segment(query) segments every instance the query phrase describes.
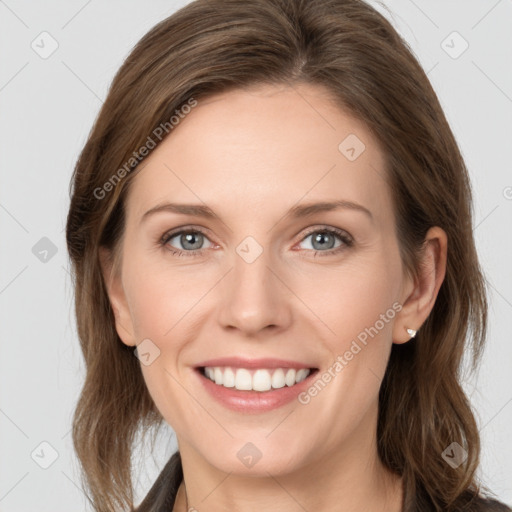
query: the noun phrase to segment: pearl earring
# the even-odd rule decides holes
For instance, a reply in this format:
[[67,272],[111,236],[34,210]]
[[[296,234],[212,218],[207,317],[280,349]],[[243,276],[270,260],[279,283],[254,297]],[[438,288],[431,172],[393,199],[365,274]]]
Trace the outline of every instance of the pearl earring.
[[409,328],[406,329],[408,334],[413,338],[416,336],[417,331]]

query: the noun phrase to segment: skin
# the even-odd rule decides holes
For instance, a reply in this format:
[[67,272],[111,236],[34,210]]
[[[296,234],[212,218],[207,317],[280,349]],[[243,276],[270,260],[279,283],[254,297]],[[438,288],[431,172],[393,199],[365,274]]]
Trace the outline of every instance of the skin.
[[[430,313],[445,274],[447,241],[445,232],[436,226],[427,231],[423,270],[415,281],[406,275],[400,259],[390,192],[383,178],[384,162],[382,148],[364,125],[333,104],[322,87],[302,84],[294,87],[268,85],[223,93],[202,101],[146,159],[131,188],[126,205],[126,225],[121,245],[122,265],[114,276],[102,252],[103,269],[116,319],[116,329],[124,344],[134,347],[148,337],[161,352],[150,366],[140,365],[147,387],[158,409],[176,433],[183,462],[185,486],[181,487],[173,511],[196,510],[221,511],[330,511],[401,510],[402,480],[388,471],[378,459],[376,439],[378,393],[393,343],[405,343],[411,339],[405,328],[419,329]],[[329,384],[306,405],[294,401],[275,410],[257,414],[236,413],[213,400],[201,385],[193,367],[205,359],[236,355],[250,358],[269,357],[299,360],[326,371],[364,329],[373,325],[396,302],[402,307]],[[341,209],[298,219],[284,217],[287,211],[297,204],[339,199],[354,201],[370,209],[373,219],[355,210]],[[157,242],[166,232],[180,227],[201,228],[206,232],[198,255],[181,257],[172,254],[170,248],[192,250],[176,236],[160,247]],[[208,205],[223,221],[161,211],[141,222],[142,214],[164,201]],[[346,231],[355,242],[336,254],[327,254],[333,245],[314,245],[310,230],[331,227]],[[355,161],[349,161],[337,147],[350,134],[355,134],[367,147]],[[253,263],[246,262],[235,250],[248,235],[254,238],[264,251]],[[244,467],[236,453],[249,441],[263,454],[252,468]],[[335,247],[344,244],[336,237]]]

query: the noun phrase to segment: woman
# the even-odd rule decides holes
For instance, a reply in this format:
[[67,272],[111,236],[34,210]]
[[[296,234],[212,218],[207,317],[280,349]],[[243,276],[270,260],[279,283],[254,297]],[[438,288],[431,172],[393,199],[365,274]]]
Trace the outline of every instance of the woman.
[[[476,368],[485,341],[487,314],[485,287],[472,236],[471,190],[465,165],[433,89],[410,50],[385,18],[360,0],[201,0],[191,3],[152,29],[137,45],[119,71],[76,166],[67,226],[67,240],[75,277],[77,325],[88,372],[74,418],[73,440],[95,510],[182,511],[188,510],[443,511],[511,510],[485,495],[475,475],[480,451],[478,428],[457,374],[464,350],[469,350]],[[167,424],[175,430],[179,447],[140,506],[134,507],[130,472],[132,447],[137,435]]]

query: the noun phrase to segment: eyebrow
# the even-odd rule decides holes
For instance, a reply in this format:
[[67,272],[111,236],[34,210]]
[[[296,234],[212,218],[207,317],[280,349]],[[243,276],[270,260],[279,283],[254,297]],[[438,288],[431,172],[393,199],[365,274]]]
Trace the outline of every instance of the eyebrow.
[[[285,217],[298,218],[308,217],[320,212],[326,212],[341,209],[348,209],[361,212],[368,216],[373,221],[373,216],[370,210],[360,204],[346,200],[338,200],[336,201],[312,203],[294,206],[285,215]],[[141,223],[156,213],[164,212],[168,212],[220,220],[219,216],[212,211],[207,205],[170,203],[166,202],[158,205],[145,212],[141,218]]]

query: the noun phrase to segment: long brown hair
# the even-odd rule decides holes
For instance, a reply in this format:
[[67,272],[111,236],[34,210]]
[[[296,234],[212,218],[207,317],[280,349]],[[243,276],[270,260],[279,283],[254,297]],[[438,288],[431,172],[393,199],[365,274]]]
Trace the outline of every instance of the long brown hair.
[[[73,443],[83,470],[84,482],[96,511],[111,511],[133,506],[131,455],[136,436],[164,423],[145,386],[138,359],[119,339],[99,263],[99,246],[110,249],[117,260],[124,227],[124,203],[127,190],[143,158],[132,155],[153,139],[157,127],[168,126],[165,135],[172,136],[169,119],[193,98],[198,103],[210,94],[261,84],[314,84],[325,87],[342,108],[364,122],[380,142],[385,154],[386,174],[393,197],[402,264],[415,277],[425,235],[430,226],[440,226],[448,235],[447,273],[432,311],[415,339],[403,345],[394,345],[379,396],[378,447],[383,464],[404,477],[405,509],[459,510],[481,491],[474,473],[479,463],[479,434],[472,410],[460,384],[463,353],[470,355],[473,369],[477,367],[486,336],[487,308],[485,281],[478,262],[472,230],[472,196],[467,170],[455,139],[428,78],[407,45],[384,16],[361,0],[196,0],[161,22],[140,40],[117,73],[74,170],[66,235],[76,290],[75,306],[79,337],[86,367],[86,377],[73,420]],[[448,466],[441,453],[455,441],[467,451],[467,461],[455,468]]]

